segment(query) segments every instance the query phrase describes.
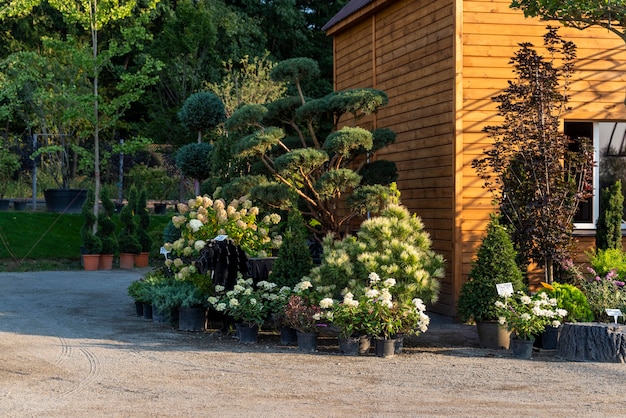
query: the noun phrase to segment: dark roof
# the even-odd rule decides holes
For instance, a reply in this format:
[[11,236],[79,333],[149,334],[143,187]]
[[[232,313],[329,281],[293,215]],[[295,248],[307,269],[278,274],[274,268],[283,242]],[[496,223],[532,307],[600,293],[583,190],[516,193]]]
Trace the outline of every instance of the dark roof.
[[351,0],[334,16],[322,27],[322,30],[326,30],[333,26],[367,5],[374,0]]

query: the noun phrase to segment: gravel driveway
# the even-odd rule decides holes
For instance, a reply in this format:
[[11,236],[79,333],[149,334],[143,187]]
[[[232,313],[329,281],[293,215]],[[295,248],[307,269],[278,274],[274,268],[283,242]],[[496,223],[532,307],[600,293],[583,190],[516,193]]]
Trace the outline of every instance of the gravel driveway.
[[136,316],[133,302],[126,294],[127,285],[147,271],[137,269],[132,271],[0,273],[0,416],[5,417],[413,417],[464,416],[626,417],[626,364],[578,363],[560,361],[548,352],[537,352],[532,360],[516,360],[509,352],[479,349],[473,326],[454,324],[450,319],[434,315],[430,331],[408,342],[402,355],[385,359],[372,356],[346,357],[338,354],[336,339],[329,337],[320,338],[318,353],[305,354],[292,347],[281,347],[277,335],[263,331],[256,346],[243,346],[230,337],[221,339],[211,331],[200,333],[181,332]]

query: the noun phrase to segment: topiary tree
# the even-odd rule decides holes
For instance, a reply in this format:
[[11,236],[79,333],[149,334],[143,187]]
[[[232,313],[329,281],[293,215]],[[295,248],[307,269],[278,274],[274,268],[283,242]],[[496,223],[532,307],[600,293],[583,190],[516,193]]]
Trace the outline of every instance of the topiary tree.
[[473,263],[466,282],[462,285],[457,305],[457,314],[463,322],[471,321],[480,322],[499,319],[496,312],[495,302],[500,299],[497,292],[496,283],[512,283],[514,291],[524,290],[523,275],[516,262],[517,255],[510,237],[505,227],[500,224],[498,218],[493,217],[487,229],[487,233],[478,249],[476,259]]
[[[562,40],[558,35],[555,28],[548,27],[548,32],[544,37],[544,44],[551,58],[546,60],[528,43],[520,44],[521,48],[512,59],[514,70],[518,77],[517,81],[510,81],[504,93],[493,98],[498,104],[498,113],[505,119],[501,125],[489,126],[484,129],[494,141],[492,149],[485,151],[485,156],[474,160],[472,164],[499,206],[503,220],[512,226],[512,237],[517,249],[527,262],[534,261],[545,269],[546,282],[551,283],[553,279],[553,266],[571,258],[573,222],[579,202],[589,197],[593,164],[593,153],[589,138],[579,138],[574,141],[560,131],[560,113],[566,109],[568,87],[576,54],[573,43]],[[561,68],[556,66],[557,58],[562,64]],[[560,85],[561,77],[565,81]]]
[[311,281],[315,286],[316,290],[329,297],[338,297],[348,291],[358,296],[369,283],[369,273],[376,273],[383,279],[392,278],[396,280],[396,284],[393,288],[395,298],[403,302],[409,301],[414,298],[420,298],[427,303],[434,303],[438,298],[439,280],[444,274],[444,258],[431,250],[431,240],[422,222],[415,214],[411,215],[407,209],[399,204],[389,204],[380,214],[363,222],[356,236],[349,236],[339,241],[328,235],[323,242],[323,253],[321,265],[313,268],[310,274]]
[[177,166],[185,176],[192,178],[196,180],[196,195],[200,195],[199,185],[201,181],[209,177],[211,173],[210,155],[212,150],[212,145],[207,143],[191,143],[182,147],[177,151],[175,161]]
[[623,206],[624,198],[622,192],[621,180],[618,179],[613,185],[603,189],[601,194],[600,211],[596,228],[596,247],[598,250],[613,249],[622,249],[622,238],[621,227],[623,215]]
[[95,197],[94,191],[92,189],[88,189],[85,201],[81,211],[84,221],[81,230],[81,237],[83,241],[83,249],[85,254],[100,254],[102,247],[102,243],[99,237],[94,234],[93,229],[96,222],[96,217],[92,211],[94,203]]
[[134,209],[136,208],[138,196],[136,187],[132,185],[128,196],[128,202],[122,209],[120,213],[121,231],[118,237],[118,242],[120,253],[140,254],[141,250],[141,244],[138,240],[137,235],[137,226],[134,215]]
[[[320,229],[310,226],[311,230],[321,235],[330,232],[337,234],[355,217],[384,207],[394,195],[388,186],[398,177],[393,163],[386,163],[384,181],[369,174],[367,183],[361,173],[367,173],[377,151],[395,141],[395,134],[388,129],[367,130],[355,125],[362,117],[372,114],[387,103],[387,95],[379,90],[367,88],[335,92],[318,99],[307,98],[302,89],[302,83],[320,75],[317,63],[309,58],[295,58],[278,63],[271,71],[272,80],[291,83],[297,92],[296,96],[282,98],[264,105],[246,104],[234,112],[225,125],[229,135],[219,141],[233,141],[233,152],[240,158],[250,161],[248,170],[243,175],[264,175],[272,181],[249,188],[252,198],[274,207],[288,208],[293,205],[292,194],[298,195],[297,206],[307,220],[315,220]],[[349,125],[338,129],[341,120]]]
[[137,239],[140,243],[142,252],[150,252],[152,245],[152,239],[149,234],[150,216],[147,207],[147,193],[145,188],[142,188],[138,194],[135,209],[135,214],[138,218]]
[[96,234],[100,239],[102,243],[101,254],[116,254],[118,250],[118,243],[115,234],[116,226],[112,218],[112,217],[115,212],[115,205],[110,196],[109,188],[103,188],[101,194],[101,201],[103,208],[103,212],[99,213],[98,230]]
[[205,91],[192,94],[186,100],[178,113],[178,117],[185,127],[192,131],[197,132],[197,142],[201,144],[203,134],[206,130],[214,128],[225,121],[226,115],[224,105],[221,99],[214,93]]
[[306,243],[307,237],[307,231],[304,225],[304,221],[299,211],[295,210],[289,213],[286,228],[282,235],[283,237],[283,242],[278,252],[276,261],[274,263],[270,274],[268,280],[275,283],[280,287],[286,286],[292,289],[305,276],[309,273],[313,265],[309,249]]

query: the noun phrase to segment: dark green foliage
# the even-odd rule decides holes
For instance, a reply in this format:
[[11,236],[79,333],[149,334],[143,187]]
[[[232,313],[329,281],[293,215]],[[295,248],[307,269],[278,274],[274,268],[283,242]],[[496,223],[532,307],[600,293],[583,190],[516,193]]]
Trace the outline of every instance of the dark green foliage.
[[492,149],[485,151],[485,157],[474,160],[472,164],[499,206],[503,221],[512,226],[512,237],[516,247],[527,263],[533,261],[545,268],[546,282],[551,282],[553,267],[571,258],[573,222],[580,201],[586,199],[591,188],[591,177],[593,165],[593,153],[589,139],[579,138],[574,141],[559,131],[561,127],[560,114],[566,109],[568,88],[576,55],[575,45],[559,38],[555,28],[548,27],[548,32],[544,37],[544,44],[551,58],[546,60],[528,43],[520,44],[521,48],[511,60],[518,79],[510,82],[504,93],[492,98],[498,104],[498,114],[504,118],[503,124],[496,126],[488,126],[484,130],[494,142]]
[[299,211],[293,209],[288,216],[286,228],[283,234],[283,243],[280,248],[268,280],[275,283],[280,287],[285,286],[292,288],[305,276],[307,275],[313,266],[312,260],[307,243],[307,232],[303,222],[304,221]]
[[137,226],[134,214],[134,210],[137,206],[138,194],[135,186],[131,186],[129,194],[128,203],[122,209],[120,213],[121,230],[118,236],[118,242],[120,253],[128,253],[139,254],[141,251],[141,244],[138,240],[137,235]]
[[212,145],[205,143],[190,143],[180,148],[176,154],[176,165],[184,175],[199,180],[203,180],[210,177],[211,173],[210,154],[212,150]]
[[247,104],[236,110],[238,111],[225,122],[225,128],[230,131],[234,131],[239,129],[242,127],[247,127],[251,125],[261,124],[260,123],[268,112],[268,109],[264,106],[256,104]]
[[330,107],[343,113],[351,113],[355,119],[359,119],[359,115],[364,116],[375,112],[380,107],[388,104],[388,95],[383,91],[370,88],[362,88],[358,89],[352,89],[331,93],[329,96],[329,103]]
[[86,254],[100,254],[102,247],[102,242],[99,237],[94,234],[93,229],[96,222],[96,218],[93,212],[95,197],[93,190],[89,189],[81,211],[84,221],[81,231],[81,237],[83,241],[83,249]]
[[167,224],[164,229],[163,236],[163,242],[168,242],[172,243],[179,239],[181,236],[181,229],[175,227],[171,220],[167,223]]
[[603,189],[601,193],[600,212],[597,222],[596,233],[596,248],[600,250],[612,248],[617,249],[622,249],[622,236],[621,227],[623,215],[623,206],[624,198],[622,192],[621,180],[618,179],[613,185]]
[[[226,126],[233,132],[229,132],[229,140],[236,141],[232,148],[234,155],[248,162],[247,170],[242,170],[238,175],[263,174],[297,195],[297,199],[285,199],[284,189],[264,188],[280,199],[272,204],[283,209],[289,201],[301,211],[309,226],[315,224],[321,228],[308,228],[315,233],[339,233],[354,217],[363,213],[361,206],[348,206],[347,201],[351,194],[356,193],[363,184],[357,171],[362,163],[358,160],[366,153],[370,153],[374,146],[374,138],[372,133],[360,127],[348,126],[338,130],[340,120],[345,123],[344,113],[352,114],[350,125],[388,102],[385,92],[368,88],[333,92],[321,98],[311,98],[304,95],[301,82],[317,75],[316,65],[309,59],[299,58],[284,61],[275,66],[272,73],[272,78],[291,81],[297,94],[253,107],[245,106],[234,112]],[[396,137],[388,131],[380,131],[376,140],[377,149],[394,141]],[[357,205],[364,205],[373,200],[360,198]],[[386,173],[385,180],[394,178],[394,174]],[[379,199],[385,193],[378,193],[377,203],[383,203]],[[260,199],[267,203],[270,199],[267,195]],[[345,213],[339,214],[337,208],[345,208]],[[263,188],[259,187],[254,190],[259,193]],[[265,115],[262,108],[268,109]]]
[[362,177],[361,184],[368,185],[378,184],[385,185],[389,185],[397,181],[398,176],[397,167],[394,161],[382,160],[378,160],[364,165],[359,172]]
[[138,195],[136,204],[135,213],[138,218],[137,238],[141,246],[142,252],[151,252],[152,240],[149,233],[150,221],[150,216],[147,207],[146,189],[142,188]]
[[279,62],[271,71],[270,76],[274,81],[288,81],[294,83],[309,79],[316,79],[320,76],[320,72],[318,64],[315,60],[308,58],[293,58]]
[[495,284],[512,282],[514,291],[524,290],[523,277],[521,272],[515,261],[516,253],[509,235],[505,228],[499,224],[497,218],[493,217],[487,229],[487,233],[478,250],[476,259],[473,263],[467,281],[462,286],[457,306],[457,313],[460,319],[465,322],[471,320],[478,322],[497,319],[495,303],[499,298]]
[[364,149],[368,151],[372,148],[373,143],[372,134],[371,132],[359,127],[345,127],[328,135],[324,143],[323,148],[331,153],[334,153],[344,158],[348,157],[353,153],[360,149]]
[[115,234],[116,227],[112,217],[115,212],[115,204],[110,198],[110,196],[108,188],[103,188],[101,192],[101,200],[103,208],[103,211],[98,214],[98,229],[96,234],[100,239],[102,243],[101,254],[116,254],[118,250],[118,243]]
[[556,298],[557,302],[557,307],[563,309],[567,310],[568,313],[564,321],[571,322],[590,322],[594,320],[594,316],[592,312],[586,296],[580,289],[570,284],[563,284],[555,282],[550,285],[552,286],[539,290],[549,294],[551,298]]
[[376,151],[394,143],[396,139],[397,134],[390,129],[386,128],[379,128],[372,131],[373,143],[372,149],[369,152],[376,152]]
[[184,103],[178,114],[180,121],[189,129],[193,131],[203,131],[215,127],[226,120],[226,115],[222,100],[218,96],[211,92],[201,92],[190,95]]

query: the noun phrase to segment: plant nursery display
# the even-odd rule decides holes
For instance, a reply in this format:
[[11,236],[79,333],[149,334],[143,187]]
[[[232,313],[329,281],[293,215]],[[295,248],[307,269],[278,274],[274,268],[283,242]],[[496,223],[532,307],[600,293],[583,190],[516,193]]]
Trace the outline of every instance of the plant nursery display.
[[525,292],[517,291],[510,295],[505,296],[500,300],[495,302],[496,310],[501,324],[507,324],[510,329],[514,331],[517,338],[524,340],[534,340],[534,336],[544,331],[547,326],[552,326],[557,327],[561,325],[563,318],[567,315],[567,311],[557,307],[557,299],[549,297],[547,293],[541,292],[533,296],[528,296]]

